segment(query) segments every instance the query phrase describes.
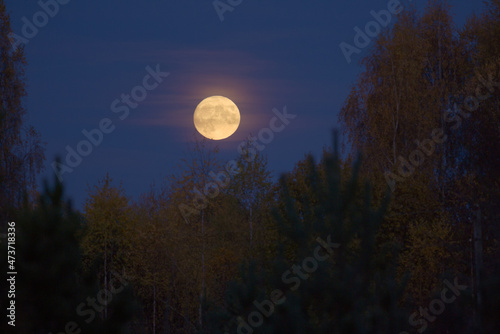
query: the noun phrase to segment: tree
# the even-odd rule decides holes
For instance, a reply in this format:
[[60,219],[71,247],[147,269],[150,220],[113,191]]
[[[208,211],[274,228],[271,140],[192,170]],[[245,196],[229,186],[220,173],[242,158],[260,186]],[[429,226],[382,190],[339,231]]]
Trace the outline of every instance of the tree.
[[228,192],[236,198],[240,206],[246,211],[249,229],[249,240],[250,248],[254,247],[253,246],[256,230],[261,232],[264,226],[260,226],[254,227],[256,221],[263,223],[263,217],[266,211],[265,208],[269,207],[265,201],[271,190],[272,183],[270,173],[267,167],[267,158],[260,153],[255,147],[255,143],[248,140],[239,147],[240,151],[240,155],[237,160],[238,171],[230,185]]
[[[130,242],[130,247],[126,253],[126,267],[135,285],[135,293],[142,301],[144,314],[147,321],[146,327],[149,332],[156,333],[164,331],[169,324],[174,325],[176,319],[171,316],[164,317],[170,313],[167,307],[172,308],[171,301],[172,291],[176,285],[176,269],[174,265],[174,258],[173,249],[175,245],[175,231],[162,214],[163,204],[152,188],[148,193],[141,195],[138,203],[132,206],[130,221],[130,227],[127,231],[125,238]],[[171,326],[171,330],[175,330],[175,326]]]
[[[467,81],[462,90],[463,104],[462,108],[468,112],[468,117],[457,136],[458,152],[462,157],[457,164],[456,173],[458,182],[454,182],[451,186],[453,196],[450,200],[450,204],[455,210],[455,216],[464,222],[464,228],[467,237],[464,241],[470,254],[474,254],[472,263],[475,301],[476,328],[498,328],[498,321],[489,310],[497,308],[500,303],[499,290],[492,287],[498,283],[500,275],[498,264],[498,256],[500,252],[500,227],[498,223],[500,216],[500,158],[498,154],[500,147],[500,59],[498,55],[500,39],[500,0],[491,0],[486,2],[486,11],[478,17],[472,17],[461,32],[467,47]],[[467,244],[469,238],[475,242]]]
[[[204,316],[203,300],[209,299],[219,305],[223,303],[224,293],[228,283],[238,275],[237,264],[249,256],[256,257],[263,255],[268,244],[266,234],[268,226],[269,200],[271,184],[264,157],[253,151],[244,153],[235,160],[223,163],[217,159],[218,148],[209,148],[207,141],[196,142],[189,149],[190,158],[184,160],[181,173],[170,178],[159,194],[157,203],[160,207],[162,220],[171,234],[168,239],[173,262],[172,273],[176,287],[175,291],[171,291],[169,302],[172,307],[177,302],[182,305],[186,318],[193,319],[193,307],[197,304],[198,327],[204,328],[203,320]],[[173,309],[171,314],[179,324],[191,323],[175,315]],[[177,332],[192,330],[191,326],[176,328]],[[251,251],[251,240],[255,246]],[[181,293],[180,287],[186,285]],[[260,263],[265,262],[261,256]],[[201,288],[199,294],[194,293]]]
[[[102,279],[102,287],[107,290],[111,281],[111,275],[113,271],[125,274],[126,262],[125,256],[130,248],[130,242],[127,238],[127,231],[130,227],[131,211],[128,200],[122,187],[116,187],[112,185],[112,180],[107,174],[105,178],[99,181],[98,186],[88,190],[89,194],[84,206],[84,216],[87,224],[84,236],[82,242],[82,248],[84,249],[87,266],[88,267],[96,261],[100,259],[102,265],[100,269],[99,275]],[[107,307],[104,308],[104,318],[107,319]]]
[[[278,246],[279,252],[269,272],[262,271],[252,265],[243,266],[242,280],[234,283],[228,293],[224,310],[215,310],[209,314],[210,333],[246,332],[279,333],[399,333],[403,324],[402,311],[398,305],[402,290],[396,282],[394,272],[396,266],[381,260],[386,257],[377,248],[375,236],[388,201],[378,210],[373,210],[369,198],[369,188],[364,189],[358,182],[359,163],[355,165],[353,177],[344,183],[341,177],[341,166],[336,143],[334,151],[324,157],[322,166],[318,168],[310,155],[305,165],[307,183],[311,191],[304,194],[299,206],[286,177],[281,177],[280,184],[285,211],[275,208],[281,234],[297,247],[292,249],[294,257],[290,259],[282,252],[287,245],[281,241]],[[363,194],[365,200],[361,206],[356,203],[359,192]]]
[[[400,243],[407,254],[412,247],[418,247],[417,239],[412,236],[416,231],[432,240],[442,240],[449,254],[432,258],[432,265],[416,265],[412,262],[402,261],[403,272],[410,270],[415,278],[425,272],[434,278],[420,284],[428,288],[419,292],[419,296],[430,296],[433,282],[437,281],[446,266],[465,273],[465,268],[455,259],[467,257],[465,253],[459,258],[460,249],[451,251],[456,242],[463,240],[467,233],[444,233],[450,229],[458,230],[465,221],[456,219],[454,208],[450,207],[450,199],[454,196],[451,190],[458,180],[463,185],[463,178],[457,178],[462,171],[458,166],[464,155],[457,139],[459,124],[465,124],[464,113],[455,106],[462,104],[462,87],[467,81],[466,43],[460,37],[453,23],[447,1],[428,1],[425,11],[421,16],[413,9],[400,14],[394,26],[379,35],[368,55],[363,61],[365,69],[353,88],[341,111],[340,118],[352,146],[351,157],[357,152],[362,153],[368,163],[361,173],[375,186],[374,199],[380,200],[386,188],[390,187],[393,196],[379,236],[380,242],[395,240]],[[453,259],[453,263],[443,261],[447,258]],[[414,279],[408,288],[414,287]],[[430,273],[428,268],[433,268],[434,272]],[[448,228],[442,227],[443,222]]]
[[[15,295],[16,315],[15,328],[17,333],[59,333],[65,331],[100,333],[127,333],[129,320],[135,310],[130,288],[122,276],[105,290],[99,289],[95,275],[86,275],[83,271],[83,254],[80,244],[84,222],[83,217],[72,209],[70,201],[65,199],[62,184],[54,177],[54,185],[50,186],[46,182],[44,192],[39,198],[35,209],[26,204],[16,217],[15,224],[15,261],[13,270],[17,272],[15,283]],[[108,307],[110,315],[106,321],[101,321],[97,315],[103,307],[101,301]],[[7,285],[1,283],[2,305],[7,305]],[[9,332],[13,329],[4,320],[0,325],[1,332]],[[0,261],[2,268],[6,268],[6,257],[2,255]],[[7,249],[2,242],[2,253],[7,254]],[[2,281],[6,279],[2,273]]]
[[25,124],[26,111],[22,104],[22,98],[26,95],[24,77],[24,68],[26,64],[23,47],[12,49],[10,35],[12,31],[10,25],[10,20],[3,0],[0,0],[0,107],[0,220],[2,227],[8,216],[12,216],[12,209],[20,208],[26,195],[31,203],[36,200],[36,175],[41,171],[44,159],[44,145],[41,140],[40,135],[33,126],[29,126]]

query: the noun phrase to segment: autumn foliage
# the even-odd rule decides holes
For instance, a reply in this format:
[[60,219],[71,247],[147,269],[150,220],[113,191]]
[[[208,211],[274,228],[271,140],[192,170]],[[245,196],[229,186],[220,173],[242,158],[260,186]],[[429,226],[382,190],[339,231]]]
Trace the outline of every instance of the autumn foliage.
[[[0,210],[7,206],[18,210],[23,226],[20,243],[29,244],[32,250],[23,254],[26,275],[37,276],[36,289],[23,282],[30,295],[24,295],[20,318],[41,307],[45,298],[57,298],[33,320],[40,329],[56,330],[72,319],[80,302],[102,290],[117,291],[117,274],[126,280],[128,288],[116,294],[115,303],[103,304],[88,327],[92,332],[167,333],[489,333],[498,332],[500,299],[499,235],[500,207],[500,0],[489,0],[485,13],[470,18],[463,27],[456,27],[447,1],[430,1],[422,12],[410,9],[400,13],[395,21],[376,38],[360,63],[362,69],[338,115],[344,142],[338,143],[338,134],[334,134],[332,147],[325,148],[318,162],[308,155],[277,180],[268,168],[266,156],[249,140],[239,156],[229,163],[220,158],[218,148],[205,141],[194,141],[179,169],[134,200],[120,183],[107,174],[89,186],[83,212],[76,213],[62,195],[62,185],[48,186],[35,205],[23,204],[21,193],[34,193],[32,179],[43,158],[42,146],[35,130],[22,131],[23,108],[19,101],[24,94],[22,50],[0,49],[0,56],[6,70],[0,73],[2,103],[0,122]],[[0,43],[7,44],[8,20],[0,0]],[[20,196],[6,200],[13,192]]]

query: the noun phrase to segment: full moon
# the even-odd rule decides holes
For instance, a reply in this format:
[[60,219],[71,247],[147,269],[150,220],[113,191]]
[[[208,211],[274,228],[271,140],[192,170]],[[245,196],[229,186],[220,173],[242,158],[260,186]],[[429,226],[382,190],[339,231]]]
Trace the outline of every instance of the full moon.
[[201,101],[196,108],[193,117],[195,127],[200,134],[209,139],[216,140],[221,140],[229,137],[236,131],[240,123],[240,113],[236,105],[228,98],[221,96],[212,96]]

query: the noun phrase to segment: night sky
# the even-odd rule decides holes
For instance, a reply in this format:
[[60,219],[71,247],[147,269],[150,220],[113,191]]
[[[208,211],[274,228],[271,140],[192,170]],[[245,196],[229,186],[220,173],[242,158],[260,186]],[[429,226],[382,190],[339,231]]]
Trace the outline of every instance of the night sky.
[[[201,138],[193,126],[193,112],[200,101],[211,95],[226,96],[236,103],[241,113],[241,124],[233,136],[217,142],[222,152],[221,159],[237,159],[239,143],[251,133],[256,134],[268,126],[276,111],[296,115],[282,131],[275,134],[264,150],[275,178],[281,173],[292,169],[294,164],[310,151],[318,158],[323,147],[331,144],[331,130],[338,125],[338,113],[361,68],[358,62],[368,49],[364,49],[348,63],[339,46],[343,42],[353,44],[355,25],[363,29],[367,23],[374,20],[369,11],[387,9],[388,1],[225,0],[220,3],[242,3],[223,13],[222,22],[211,0],[60,0],[59,10],[42,25],[26,45],[25,52],[28,63],[26,70],[28,96],[23,100],[29,116],[28,123],[34,125],[47,143],[45,170],[40,177],[40,182],[53,174],[52,161],[59,154],[65,164],[67,145],[75,150],[79,142],[86,139],[82,131],[98,128],[104,120],[104,128],[114,130],[103,135],[102,139],[73,171],[61,174],[68,193],[77,209],[82,208],[86,195],[87,184],[93,185],[108,172],[115,181],[122,181],[128,195],[135,199],[153,183],[159,184],[168,175],[179,171],[177,166],[187,155],[187,144],[196,137]],[[37,1],[6,0],[14,33],[23,37],[24,16],[31,23],[41,9]],[[484,7],[481,0],[451,0],[456,25],[461,26],[472,13],[480,14]],[[150,89],[142,102],[128,104],[120,101],[122,94],[129,94],[138,86],[143,86],[145,75],[157,71],[170,73],[158,75],[157,83],[152,76],[146,82]],[[413,1],[417,8],[423,9],[425,1]],[[409,1],[402,1],[402,7],[408,8]],[[137,88],[136,93],[145,91]]]

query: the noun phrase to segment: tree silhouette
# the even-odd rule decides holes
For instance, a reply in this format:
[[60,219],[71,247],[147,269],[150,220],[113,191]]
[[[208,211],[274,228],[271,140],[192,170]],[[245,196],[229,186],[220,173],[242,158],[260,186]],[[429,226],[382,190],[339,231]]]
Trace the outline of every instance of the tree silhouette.
[[[242,280],[236,282],[229,288],[224,311],[213,307],[209,315],[210,333],[318,333],[399,333],[404,324],[403,310],[397,305],[403,291],[395,279],[395,265],[385,260],[388,256],[386,249],[377,246],[376,237],[378,227],[382,220],[387,201],[378,210],[374,210],[370,202],[369,187],[362,187],[358,181],[359,162],[355,164],[352,178],[344,182],[341,178],[341,166],[336,143],[334,141],[334,151],[326,155],[319,167],[310,156],[307,160],[307,181],[310,191],[303,191],[299,207],[291,193],[285,177],[281,178],[281,189],[285,210],[276,209],[277,220],[283,240],[278,245],[279,253],[270,271],[266,272],[250,264],[242,266]],[[294,245],[289,250],[294,256],[285,255],[286,245]],[[361,205],[357,203],[360,193],[364,199]]]
[[26,111],[22,104],[22,98],[26,95],[25,86],[24,68],[26,64],[23,47],[19,47],[14,49],[11,44],[10,33],[11,35],[10,19],[3,0],[0,0],[0,227],[4,228],[7,217],[12,217],[13,209],[21,207],[25,195],[33,202],[36,200],[36,175],[42,170],[44,158],[44,145],[41,140],[40,135],[33,126],[29,126],[25,124]]

